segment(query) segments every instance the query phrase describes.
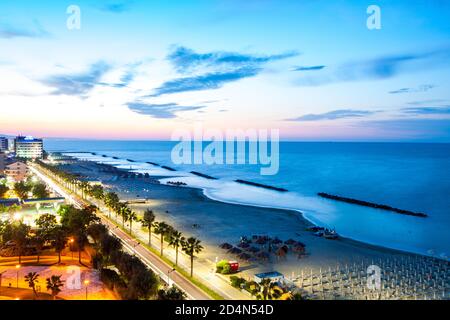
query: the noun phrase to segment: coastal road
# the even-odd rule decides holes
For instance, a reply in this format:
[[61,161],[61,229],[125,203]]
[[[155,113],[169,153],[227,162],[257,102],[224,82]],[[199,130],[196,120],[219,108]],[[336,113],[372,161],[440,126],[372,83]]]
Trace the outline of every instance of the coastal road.
[[[120,239],[125,249],[139,257],[146,265],[161,277],[169,285],[173,283],[187,294],[189,300],[211,300],[212,298],[199,288],[196,286],[188,279],[176,271],[170,272],[170,281],[168,272],[174,268],[140,244],[132,237],[123,231],[113,223],[103,216],[100,216],[102,223],[108,227],[111,233]],[[78,208],[83,207],[83,201],[67,192],[49,177],[48,177],[34,166],[30,166],[31,171],[35,174],[42,180],[67,199]]]

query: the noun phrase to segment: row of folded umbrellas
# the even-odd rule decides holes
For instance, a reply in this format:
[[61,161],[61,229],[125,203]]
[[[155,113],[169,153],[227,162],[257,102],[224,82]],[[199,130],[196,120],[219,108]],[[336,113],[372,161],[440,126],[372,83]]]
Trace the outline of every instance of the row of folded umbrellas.
[[[235,247],[228,243],[222,243],[219,247],[223,249],[228,250],[227,252],[231,254],[236,254],[240,259],[244,260],[248,260],[252,258],[252,255],[248,253],[256,254],[254,255],[260,259],[267,259],[271,256],[267,251],[263,250],[251,245],[252,241],[245,238]],[[275,245],[274,249],[279,250],[284,250],[285,255],[289,251],[288,245],[292,247],[292,251],[297,252],[304,252],[305,246],[302,242],[297,241],[293,239],[283,241],[277,238],[272,239],[266,236],[253,236],[254,243],[261,245],[269,244],[270,245]]]

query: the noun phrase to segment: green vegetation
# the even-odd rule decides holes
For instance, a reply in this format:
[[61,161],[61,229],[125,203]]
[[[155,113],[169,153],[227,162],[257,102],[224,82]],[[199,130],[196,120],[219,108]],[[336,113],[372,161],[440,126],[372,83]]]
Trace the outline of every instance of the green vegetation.
[[151,242],[152,230],[153,224],[155,220],[155,216],[152,210],[148,209],[144,212],[143,218],[141,221],[141,225],[144,227],[148,228],[149,236],[148,244],[151,246]]
[[162,289],[158,291],[158,300],[185,300],[187,296],[186,295],[186,294],[177,287],[174,284],[173,286],[166,290]]
[[[136,257],[124,252],[119,240],[113,236],[109,234],[106,228],[98,227],[96,228],[92,226],[88,231],[89,235],[93,238],[96,244],[97,253],[94,262],[95,267],[100,270],[102,280],[111,290],[115,290],[123,299],[134,300],[155,298],[157,294],[157,289],[159,284],[157,277],[141,260]],[[113,266],[118,272],[112,269]]]
[[31,186],[22,181],[23,182],[16,182],[14,185],[14,191],[20,199],[28,199],[28,195],[32,188]]
[[4,197],[9,190],[9,189],[6,185],[2,184],[0,184],[0,198],[4,198]]
[[31,190],[34,198],[42,199],[44,198],[48,198],[50,194],[45,184],[41,183],[37,183],[32,186]]
[[64,281],[61,280],[62,275],[52,275],[51,277],[46,279],[46,289],[51,292],[51,296],[52,295],[54,300],[56,300],[57,295],[61,292],[61,289],[64,285]]
[[227,274],[228,274],[232,273],[231,266],[228,260],[220,260],[216,265],[216,273]]

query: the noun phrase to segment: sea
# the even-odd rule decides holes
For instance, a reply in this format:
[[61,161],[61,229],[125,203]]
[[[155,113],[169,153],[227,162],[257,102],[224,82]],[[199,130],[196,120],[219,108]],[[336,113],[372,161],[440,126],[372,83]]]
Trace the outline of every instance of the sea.
[[[340,235],[364,242],[395,249],[427,255],[449,260],[450,254],[450,144],[416,143],[361,143],[331,142],[281,142],[279,146],[279,169],[276,175],[261,175],[261,164],[173,164],[171,153],[177,142],[169,141],[110,141],[88,140],[48,139],[44,141],[46,151],[67,153],[78,158],[111,164],[118,167],[159,176],[163,183],[178,181],[202,190],[207,197],[224,202],[295,210],[302,213],[305,218],[318,225],[337,230]],[[318,192],[323,192],[428,214],[427,218],[402,215],[392,212],[339,202],[318,197]],[[236,183],[236,178],[285,189],[289,192],[282,192]],[[192,170],[217,178],[217,180],[208,179],[191,174]],[[177,169],[172,172],[146,162],[151,162]]]

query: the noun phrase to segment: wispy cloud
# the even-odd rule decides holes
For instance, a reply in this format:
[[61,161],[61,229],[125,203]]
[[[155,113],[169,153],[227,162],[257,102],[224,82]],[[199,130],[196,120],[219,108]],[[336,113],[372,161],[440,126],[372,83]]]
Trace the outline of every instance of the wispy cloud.
[[425,52],[412,53],[400,55],[391,55],[383,56],[368,60],[345,63],[334,68],[326,68],[330,71],[325,74],[310,75],[299,78],[296,83],[303,86],[318,86],[338,82],[366,80],[378,80],[391,78],[397,75],[410,72],[434,69],[440,67],[449,65],[450,61],[450,48],[446,47],[437,50]]
[[179,78],[165,82],[161,87],[155,89],[153,97],[165,94],[179,93],[182,92],[217,89],[223,86],[224,84],[257,75],[261,70],[261,68],[251,67],[237,69],[229,72],[209,73],[197,76],[189,77]]
[[286,119],[286,121],[313,121],[330,120],[334,120],[348,118],[358,118],[368,116],[373,114],[376,112],[371,111],[359,110],[343,109],[341,110],[336,110],[324,113],[318,114],[308,114],[298,117],[294,118]]
[[130,2],[117,2],[115,3],[110,3],[103,6],[100,9],[103,11],[114,13],[122,13],[127,11],[130,10],[131,6]]
[[167,58],[173,66],[177,72],[185,76],[164,82],[160,87],[156,88],[151,96],[159,96],[165,94],[177,93],[181,92],[217,89],[229,82],[237,81],[241,79],[255,76],[262,71],[265,64],[274,61],[285,59],[296,56],[297,52],[291,52],[275,55],[253,55],[230,52],[220,51],[205,53],[197,53],[190,49],[183,47],[175,47],[175,49],[169,54]]
[[34,28],[28,28],[18,27],[2,23],[0,26],[0,38],[8,39],[19,38],[42,38],[50,36],[50,33],[41,26],[39,22],[34,21]]
[[301,66],[295,67],[294,66],[293,71],[318,71],[323,69],[327,66],[323,65],[318,65],[316,66]]
[[176,118],[176,113],[180,112],[198,110],[205,108],[205,106],[182,106],[175,103],[158,104],[154,104],[139,102],[133,102],[127,104],[128,108],[132,111],[137,113],[150,116],[154,118],[167,119]]
[[403,108],[401,111],[407,114],[422,115],[450,115],[450,106],[442,106],[440,107],[421,107],[407,108]]
[[56,95],[71,95],[84,96],[97,85],[102,84],[100,81],[103,75],[111,69],[110,65],[102,61],[100,61],[91,65],[88,71],[81,73],[74,74],[70,74],[54,75],[47,78],[42,81],[45,85],[52,87],[55,89],[51,94]]
[[416,88],[403,88],[396,90],[391,91],[388,93],[393,94],[412,93],[415,93],[426,92],[436,87],[435,85],[427,84],[423,85],[422,85]]

